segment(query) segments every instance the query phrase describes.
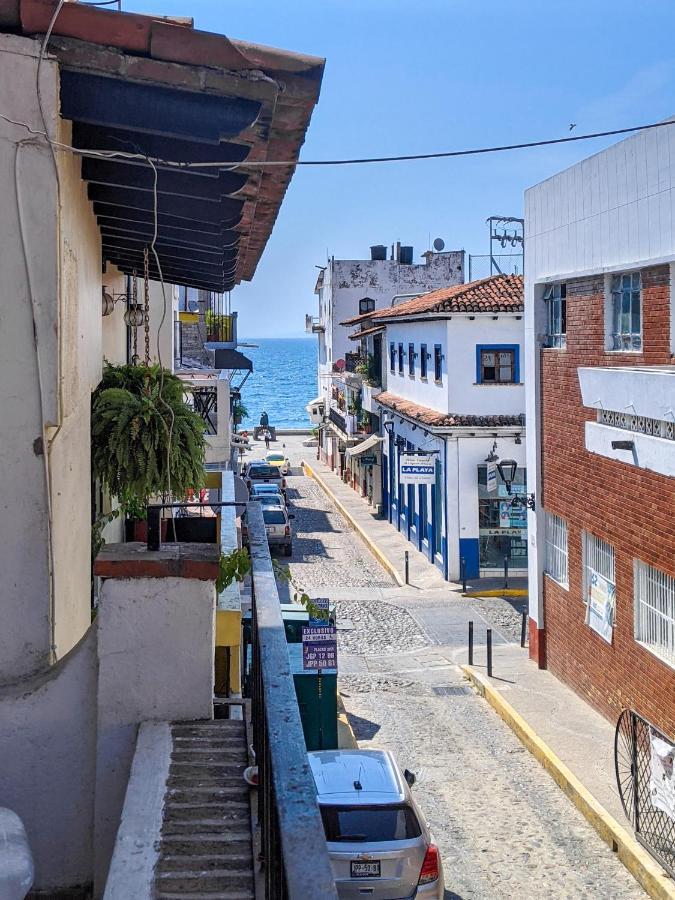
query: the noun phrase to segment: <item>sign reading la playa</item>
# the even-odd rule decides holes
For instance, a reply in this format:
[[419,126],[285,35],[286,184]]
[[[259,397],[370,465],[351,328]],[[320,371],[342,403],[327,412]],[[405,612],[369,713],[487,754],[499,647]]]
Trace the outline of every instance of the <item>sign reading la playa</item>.
[[433,484],[435,480],[435,460],[434,456],[430,454],[408,453],[402,453],[400,457],[399,469],[400,481],[401,484],[416,485],[422,485]]

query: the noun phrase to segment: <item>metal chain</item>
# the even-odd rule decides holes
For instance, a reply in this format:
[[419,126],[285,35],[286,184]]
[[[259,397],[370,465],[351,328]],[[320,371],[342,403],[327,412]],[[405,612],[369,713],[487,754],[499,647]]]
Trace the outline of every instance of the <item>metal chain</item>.
[[144,248],[144,320],[145,342],[145,365],[150,366],[150,352],[149,299],[149,249],[147,245]]
[[138,295],[137,272],[134,268],[132,275],[133,280],[132,291],[133,329],[132,348],[132,365],[138,365],[138,328],[137,323]]

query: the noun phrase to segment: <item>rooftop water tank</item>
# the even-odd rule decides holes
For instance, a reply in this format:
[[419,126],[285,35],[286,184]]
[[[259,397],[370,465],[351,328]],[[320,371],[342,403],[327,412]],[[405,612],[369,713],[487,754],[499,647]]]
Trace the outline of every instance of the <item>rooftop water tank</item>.
[[406,265],[411,265],[413,262],[413,246],[402,246],[400,249],[400,263]]
[[387,257],[387,247],[384,245],[374,245],[370,247],[371,255],[371,260],[386,261]]

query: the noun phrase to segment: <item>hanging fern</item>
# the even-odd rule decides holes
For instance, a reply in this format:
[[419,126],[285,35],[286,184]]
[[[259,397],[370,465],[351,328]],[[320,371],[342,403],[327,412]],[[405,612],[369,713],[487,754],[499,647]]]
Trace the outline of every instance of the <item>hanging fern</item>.
[[185,402],[182,382],[173,374],[156,366],[114,366],[106,364],[101,382],[92,399],[92,468],[111,495],[145,503],[149,497],[160,494],[183,499],[187,490],[201,487],[204,482],[204,422]]

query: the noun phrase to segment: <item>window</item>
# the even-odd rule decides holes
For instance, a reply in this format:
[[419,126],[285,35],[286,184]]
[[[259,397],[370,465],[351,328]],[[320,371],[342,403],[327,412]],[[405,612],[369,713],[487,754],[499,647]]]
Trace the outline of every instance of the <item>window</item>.
[[348,843],[361,842],[384,842],[417,839],[421,834],[421,828],[413,810],[408,805],[343,806],[325,805],[320,806],[327,842],[343,841]]
[[366,297],[359,300],[359,314],[363,315],[364,314],[374,311],[375,307],[375,300],[371,298]]
[[442,361],[443,357],[441,345],[434,345],[434,377],[436,382],[442,382]]
[[641,277],[640,272],[612,275],[610,286],[611,316],[611,349],[618,350],[640,350],[642,346],[641,305]]
[[420,349],[420,378],[425,379],[427,378],[427,344],[421,344]]
[[408,349],[408,372],[409,376],[414,377],[415,373],[415,357],[414,344],[409,342]]
[[567,522],[557,515],[546,512],[546,544],[545,571],[553,580],[566,587],[568,586],[568,545]]
[[675,578],[636,559],[634,566],[634,603],[635,613],[634,632],[636,640],[675,669]]
[[518,346],[477,346],[477,384],[510,384],[519,383]]
[[547,302],[547,347],[564,348],[566,344],[566,283],[561,283],[546,285],[542,299]]
[[398,369],[399,375],[403,375],[404,369],[404,350],[403,343],[398,343]]
[[608,582],[610,587],[615,588],[615,565],[614,548],[607,542],[589,533],[583,532],[584,570],[583,585],[584,591],[583,600],[587,605],[589,598],[589,592],[593,582],[594,575],[599,575]]
[[390,369],[391,373],[395,373],[396,369],[396,351],[394,342],[390,342]]

